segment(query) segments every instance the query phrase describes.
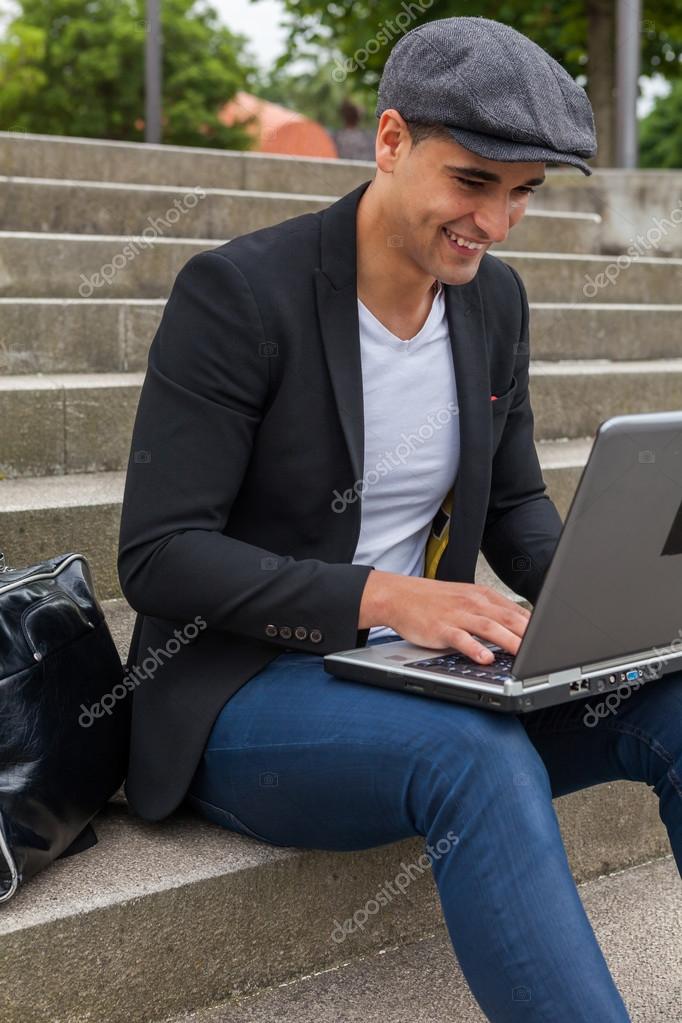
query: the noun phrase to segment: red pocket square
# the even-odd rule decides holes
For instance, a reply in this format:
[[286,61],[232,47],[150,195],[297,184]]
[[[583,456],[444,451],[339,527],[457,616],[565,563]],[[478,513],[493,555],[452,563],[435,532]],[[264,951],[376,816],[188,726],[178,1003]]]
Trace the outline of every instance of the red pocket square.
[[490,398],[491,401],[497,400],[497,396],[493,395],[491,395]]

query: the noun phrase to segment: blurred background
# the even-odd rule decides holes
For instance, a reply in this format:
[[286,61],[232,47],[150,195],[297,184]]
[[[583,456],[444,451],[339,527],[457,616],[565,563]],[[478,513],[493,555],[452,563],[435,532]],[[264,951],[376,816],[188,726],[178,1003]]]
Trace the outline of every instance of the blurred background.
[[[458,15],[493,17],[525,33],[564,65],[590,95],[597,123],[600,149],[594,166],[682,167],[682,14],[678,0],[650,0],[620,6],[635,11],[636,49],[619,33],[617,0],[421,0],[350,0],[344,3],[321,0],[155,0],[8,0],[0,5],[0,130],[164,143],[334,158],[373,159],[376,87],[392,45],[405,32],[427,20]],[[618,119],[619,74],[636,83],[637,151],[634,159],[617,151],[623,129]],[[146,87],[161,94],[153,110],[145,109],[145,51],[148,63],[158,59],[158,83]]]

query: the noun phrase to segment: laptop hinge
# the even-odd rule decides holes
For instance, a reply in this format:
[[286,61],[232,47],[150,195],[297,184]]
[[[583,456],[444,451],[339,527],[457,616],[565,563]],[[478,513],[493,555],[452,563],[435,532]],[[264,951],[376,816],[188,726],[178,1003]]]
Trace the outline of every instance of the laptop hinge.
[[554,672],[550,672],[548,676],[548,683],[552,684],[557,683],[563,683],[581,680],[582,676],[582,671],[580,667],[573,667],[575,668],[565,669]]

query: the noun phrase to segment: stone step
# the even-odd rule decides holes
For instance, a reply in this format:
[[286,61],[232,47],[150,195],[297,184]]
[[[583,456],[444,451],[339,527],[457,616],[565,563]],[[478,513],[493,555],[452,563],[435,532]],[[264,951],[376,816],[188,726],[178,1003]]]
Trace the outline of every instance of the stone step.
[[[0,473],[9,478],[124,470],[128,463],[133,424],[144,374],[139,372],[115,374],[28,374],[0,377],[0,417],[4,424]],[[531,397],[535,419],[535,437],[542,440],[591,436],[604,419],[617,414],[676,409],[682,389],[682,359],[636,360],[624,363],[596,360],[531,363]]]
[[[196,252],[217,247],[214,239],[157,238],[2,231],[0,235],[0,297],[113,298],[166,298],[175,276],[183,264]],[[511,250],[493,254],[514,266],[522,275],[531,302],[583,303],[594,298],[601,303],[677,303],[682,292],[682,259],[633,259],[626,269],[619,269],[615,260],[600,256],[559,253],[527,253]],[[610,285],[606,274],[615,282]]]
[[531,302],[530,340],[532,356],[539,360],[607,359],[623,362],[629,360],[678,358],[682,350],[679,325],[682,305],[649,303],[631,304],[602,303],[585,301],[581,303]]
[[148,351],[165,306],[165,299],[118,299],[0,298],[0,375],[71,373],[120,373],[142,371],[146,368]]
[[[442,912],[430,870],[420,873],[418,861],[425,849],[422,837],[360,851],[339,852],[270,846],[206,822],[184,807],[160,823],[144,822],[130,813],[120,793],[94,820],[99,844],[84,853],[55,863],[31,880],[0,913],[0,936],[3,952],[3,980],[0,1001],[3,1023],[84,1023],[85,1019],[106,1023],[153,1020],[249,995],[401,945],[443,932]],[[667,925],[676,913],[677,881],[670,866],[670,849],[654,793],[644,785],[619,780],[556,798],[554,802],[574,878],[582,882],[661,857],[660,883],[629,887],[629,900],[602,898],[615,934],[627,928],[626,904],[665,937],[666,955],[677,955],[680,927]],[[402,893],[339,944],[332,937],[337,922],[348,920],[398,873],[411,879]],[[674,976],[665,970],[657,975],[663,991],[670,992]],[[628,946],[640,957],[647,941],[635,941]],[[667,892],[667,909],[658,912],[662,890]]]
[[12,567],[29,566],[61,553],[76,552],[85,554],[91,565],[97,594],[100,600],[121,595],[116,566],[121,508],[125,478],[123,471],[61,475],[0,480],[0,535],[7,563]]
[[49,297],[61,299],[93,298],[167,298],[177,272],[195,253],[216,247],[216,239],[150,238],[138,236],[63,234],[45,234],[38,232],[0,232],[0,297]]
[[[12,375],[46,373],[117,373],[145,370],[148,350],[165,305],[165,299],[114,299],[0,298],[0,374]],[[537,360],[584,359],[608,359],[619,360],[676,358],[680,353],[679,321],[682,305],[646,304],[622,305],[586,302],[581,304],[531,303],[531,352]]]
[[[0,166],[7,175],[49,178],[96,179],[116,182],[242,189],[333,195],[342,195],[375,175],[375,162],[308,158],[195,148],[0,132]],[[600,252],[625,252],[633,244],[642,255],[682,255],[682,227],[678,207],[679,170],[629,170],[596,168],[588,179],[573,167],[547,168],[545,183],[531,200],[532,209],[567,210],[598,213],[602,218]]]
[[[0,535],[8,565],[16,567],[27,566],[58,553],[76,551],[84,553],[90,561],[99,599],[122,597],[116,567],[121,505],[126,473],[111,471],[0,480]],[[539,442],[537,447],[547,488],[562,517],[566,514],[588,456],[592,441],[589,437],[571,441]],[[482,558],[479,567],[480,581],[498,586],[510,597],[510,592],[493,576]]]
[[520,251],[506,250],[501,257],[519,272],[527,289],[529,301],[538,302],[585,303],[594,299],[602,303],[677,303],[682,293],[682,258],[658,258],[610,257],[598,255],[581,255],[545,252],[531,254]]
[[[242,996],[214,1007],[167,1019],[163,1023],[309,1023],[430,1023],[437,1020],[461,1023],[484,1023],[487,1019],[476,1002],[454,954],[446,929],[442,926],[419,941],[398,944],[272,987],[254,996]],[[579,885],[580,896],[616,984],[635,1023],[679,1023],[682,987],[679,965],[682,960],[682,890],[674,863],[669,856]]]
[[158,185],[240,189],[314,194],[343,195],[374,175],[374,162],[297,157],[205,148],[122,142],[96,139],[6,132],[0,132],[0,166],[7,175],[41,178],[74,179]]
[[671,359],[618,362],[606,360],[589,360],[558,362],[533,361],[530,368],[530,388],[535,420],[535,435],[543,440],[583,437],[594,433],[600,423],[614,415],[679,409],[682,392],[682,358]]
[[[231,189],[183,189],[157,185],[115,184],[110,182],[4,177],[0,176],[0,220],[4,230],[56,233],[113,234],[149,237],[184,237],[211,238],[219,242],[304,214],[324,209],[335,201],[337,196],[299,194]],[[595,252],[598,242],[600,218],[592,213],[537,212],[529,211],[501,248],[580,253]]]
[[600,213],[602,220],[600,233],[601,247],[597,251],[617,253],[631,250],[642,255],[682,256],[682,169],[642,169],[596,168],[588,178],[575,168],[564,168],[558,173],[548,171],[546,184],[537,191],[532,201],[534,208],[584,211]]
[[74,473],[87,473],[124,469],[128,462],[131,435],[143,377],[142,373],[92,373],[29,375],[0,377],[0,418],[3,422],[3,441],[0,456],[0,473],[7,477],[30,477]]

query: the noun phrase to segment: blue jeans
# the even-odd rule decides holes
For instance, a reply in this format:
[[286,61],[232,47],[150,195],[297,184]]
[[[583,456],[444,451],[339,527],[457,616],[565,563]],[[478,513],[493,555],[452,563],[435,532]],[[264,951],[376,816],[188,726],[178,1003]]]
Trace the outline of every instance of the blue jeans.
[[187,797],[190,805],[215,823],[271,844],[330,850],[358,850],[421,835],[435,854],[430,864],[452,945],[472,993],[489,1020],[502,1023],[623,1023],[630,1020],[583,906],[566,856],[552,797],[620,778],[643,782],[654,789],[680,875],[682,871],[682,671],[647,682],[590,725],[582,721],[589,705],[597,707],[597,697],[522,715],[505,714],[331,678],[323,669],[321,655],[284,651],[229,699],[215,722]]

